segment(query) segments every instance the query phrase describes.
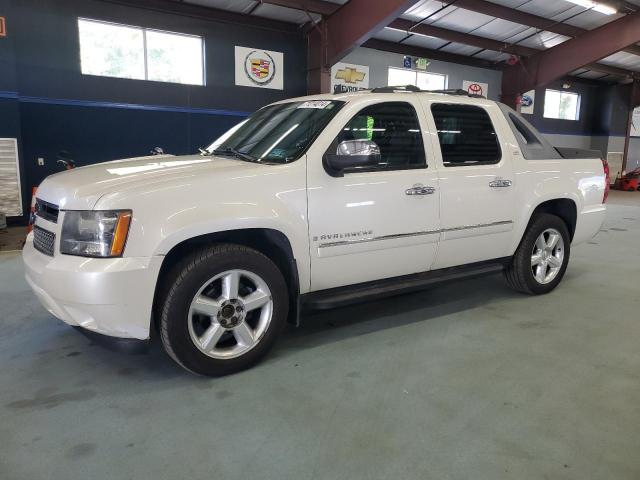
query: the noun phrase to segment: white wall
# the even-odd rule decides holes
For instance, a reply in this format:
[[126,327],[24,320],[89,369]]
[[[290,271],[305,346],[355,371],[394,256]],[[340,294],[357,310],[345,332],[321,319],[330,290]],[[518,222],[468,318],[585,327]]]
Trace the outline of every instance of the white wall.
[[640,168],[640,137],[630,137],[630,141],[629,146],[626,170],[631,171],[635,169]]

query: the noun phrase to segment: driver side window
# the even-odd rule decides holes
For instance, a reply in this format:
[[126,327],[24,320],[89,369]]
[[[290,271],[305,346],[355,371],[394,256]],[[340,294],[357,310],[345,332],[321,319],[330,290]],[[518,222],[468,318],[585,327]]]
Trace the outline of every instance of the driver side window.
[[370,165],[357,170],[362,171],[397,170],[419,168],[426,168],[426,159],[421,130],[414,107],[407,102],[387,102],[366,107],[354,116],[345,126],[332,145],[333,151],[337,150],[342,142],[358,140],[372,142],[380,149],[380,160],[377,165]]

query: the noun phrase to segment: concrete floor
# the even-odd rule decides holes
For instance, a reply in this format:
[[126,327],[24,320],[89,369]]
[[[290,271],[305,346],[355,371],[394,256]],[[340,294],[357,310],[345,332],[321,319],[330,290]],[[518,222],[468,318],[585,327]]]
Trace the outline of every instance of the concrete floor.
[[591,242],[576,248],[565,281],[551,295],[536,298],[517,295],[506,288],[499,276],[439,287],[421,293],[311,316],[301,329],[288,331],[265,362],[250,371],[220,379],[197,378],[179,369],[157,346],[145,355],[133,355],[105,350],[50,316],[35,301],[23,280],[19,256],[0,254],[0,479],[81,479],[365,479],[634,479],[640,478],[640,260],[640,194],[614,193],[604,230]]

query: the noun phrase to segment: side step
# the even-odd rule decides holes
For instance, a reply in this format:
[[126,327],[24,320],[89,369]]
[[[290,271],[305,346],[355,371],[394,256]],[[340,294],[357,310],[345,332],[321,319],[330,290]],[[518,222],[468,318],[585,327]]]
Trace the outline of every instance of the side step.
[[503,271],[510,258],[504,258],[462,266],[442,269],[421,273],[336,288],[309,293],[301,296],[301,302],[303,307],[313,310],[323,310],[336,308],[358,303],[422,290],[429,286],[462,279],[478,277],[497,273]]

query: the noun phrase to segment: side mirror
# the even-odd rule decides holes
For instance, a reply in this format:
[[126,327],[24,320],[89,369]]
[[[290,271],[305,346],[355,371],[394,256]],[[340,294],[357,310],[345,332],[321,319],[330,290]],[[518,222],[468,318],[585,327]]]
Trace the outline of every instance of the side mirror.
[[325,160],[326,166],[334,172],[340,172],[349,169],[377,165],[381,159],[380,149],[375,142],[368,140],[347,140],[340,143],[337,148],[336,154],[325,154]]

